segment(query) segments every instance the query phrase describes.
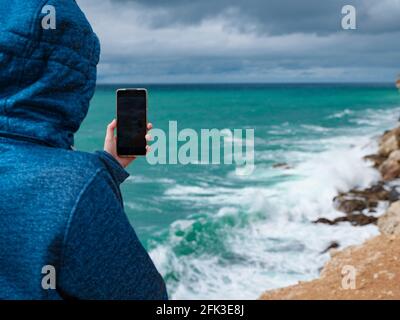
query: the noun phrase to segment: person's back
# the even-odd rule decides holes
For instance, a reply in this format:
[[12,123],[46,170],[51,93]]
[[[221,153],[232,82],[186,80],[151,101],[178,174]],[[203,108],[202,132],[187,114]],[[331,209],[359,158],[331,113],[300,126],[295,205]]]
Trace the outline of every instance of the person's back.
[[[74,1],[11,0],[4,3],[0,9],[0,240],[0,299],[167,299],[165,284],[132,229],[124,212],[119,185],[129,176],[119,163],[107,152],[91,154],[72,151],[73,137],[86,115],[89,103],[94,91],[96,79],[96,67],[99,57],[99,43],[86,19]],[[56,30],[42,28],[42,9],[45,4],[55,6],[57,14]],[[55,271],[54,288],[51,279],[46,278]]]

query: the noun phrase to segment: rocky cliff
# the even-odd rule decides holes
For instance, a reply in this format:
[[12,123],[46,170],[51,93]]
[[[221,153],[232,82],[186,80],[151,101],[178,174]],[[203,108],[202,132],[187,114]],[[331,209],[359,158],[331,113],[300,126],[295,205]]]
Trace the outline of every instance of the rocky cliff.
[[[335,246],[331,246],[330,252],[331,258],[324,267],[318,279],[307,282],[301,282],[292,286],[266,292],[259,298],[268,300],[273,299],[400,299],[400,126],[383,134],[379,139],[379,148],[377,154],[369,155],[364,158],[380,172],[382,179],[378,183],[363,190],[356,189],[343,193],[338,194],[333,200],[333,204],[343,215],[333,220],[320,218],[313,223],[324,223],[333,225],[346,222],[358,226],[369,224],[376,224],[382,234],[367,241],[363,245],[349,247],[340,251]],[[387,211],[379,217],[374,216],[376,209],[380,204],[388,206]]]

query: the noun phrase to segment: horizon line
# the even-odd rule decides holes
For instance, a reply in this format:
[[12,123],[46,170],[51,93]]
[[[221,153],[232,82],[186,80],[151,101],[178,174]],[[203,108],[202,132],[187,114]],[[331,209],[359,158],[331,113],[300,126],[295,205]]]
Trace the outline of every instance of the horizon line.
[[364,85],[373,84],[380,84],[391,85],[395,86],[395,81],[391,82],[392,81],[340,81],[314,82],[310,81],[300,82],[242,82],[215,82],[209,81],[211,82],[97,82],[96,86],[101,85],[113,86],[122,85],[128,85],[126,84],[135,85],[299,85],[303,84],[314,85],[318,84],[323,85],[336,84],[366,84]]

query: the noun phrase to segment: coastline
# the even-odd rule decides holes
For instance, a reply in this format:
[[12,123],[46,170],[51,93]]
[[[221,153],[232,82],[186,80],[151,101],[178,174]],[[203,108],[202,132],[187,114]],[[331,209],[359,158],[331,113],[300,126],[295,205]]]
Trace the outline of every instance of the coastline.
[[[333,225],[341,223],[351,223],[355,228],[370,224],[376,225],[381,234],[366,241],[360,245],[352,246],[339,250],[338,244],[333,242],[326,250],[330,252],[330,259],[322,269],[319,278],[282,288],[266,291],[260,296],[260,300],[291,299],[296,300],[321,299],[400,299],[400,286],[396,285],[400,282],[400,227],[400,189],[398,190],[400,174],[400,126],[383,133],[379,138],[379,147],[377,153],[366,156],[364,160],[370,163],[382,175],[379,182],[365,189],[354,189],[339,193],[333,200],[332,206],[344,214],[332,220],[323,218],[312,222]],[[373,214],[380,205],[386,205],[387,209],[385,213],[378,217]],[[350,287],[346,285],[348,270],[354,270],[353,279]]]

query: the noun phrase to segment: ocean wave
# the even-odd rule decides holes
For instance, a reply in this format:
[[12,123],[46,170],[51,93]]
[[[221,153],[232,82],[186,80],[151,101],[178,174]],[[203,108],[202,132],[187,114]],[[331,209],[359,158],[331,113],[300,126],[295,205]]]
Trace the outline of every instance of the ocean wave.
[[244,229],[236,228],[227,233],[222,227],[215,227],[216,231],[208,231],[207,227],[212,230],[212,224],[203,223],[203,229],[192,224],[186,228],[175,230],[175,236],[169,236],[169,242],[163,245],[159,245],[149,253],[168,282],[171,299],[256,299],[260,294],[260,285],[262,290],[289,285],[301,280],[305,281],[317,276],[319,267],[328,259],[327,255],[318,254],[333,240],[339,240],[342,245],[347,246],[364,240],[377,233],[376,229],[372,226],[356,229],[347,224],[340,227],[320,226],[287,221],[279,223],[261,223],[250,225]]
[[371,109],[371,108],[363,110],[361,115],[360,113],[358,117],[351,118],[349,122],[362,126],[377,127],[381,129],[386,129],[391,127],[395,125],[397,121],[400,114],[400,106],[392,109],[381,109],[383,108]]
[[301,127],[307,130],[315,132],[327,132],[332,130],[332,129],[316,125],[312,125],[305,124],[301,125]]
[[143,176],[139,175],[132,175],[127,178],[126,182],[131,183],[135,183],[135,184],[139,183],[143,183],[145,184],[150,183],[169,184],[174,184],[175,182],[175,180],[168,178],[163,178],[155,179],[152,177]]
[[342,118],[346,116],[352,115],[355,112],[349,109],[344,109],[343,111],[337,112],[327,117],[329,119]]
[[[349,230],[349,226],[334,227],[313,225],[311,221],[319,217],[335,217],[339,215],[332,205],[332,198],[341,190],[346,190],[353,187],[365,187],[378,179],[377,173],[362,161],[362,156],[370,152],[374,147],[372,143],[367,149],[363,146],[351,147],[347,146],[311,155],[308,160],[290,171],[295,178],[275,184],[273,187],[261,186],[247,186],[242,188],[185,186],[177,185],[170,187],[164,195],[174,201],[193,202],[202,214],[190,216],[187,221],[180,221],[171,227],[165,243],[156,245],[150,253],[168,280],[172,298],[179,299],[201,298],[216,299],[220,298],[249,299],[257,298],[260,293],[259,284],[263,282],[263,289],[286,285],[316,276],[319,268],[328,257],[319,253],[333,240],[340,240],[341,244],[353,244],[367,238],[376,232],[376,228],[368,227]],[[265,180],[273,169],[264,167],[254,174]],[[208,211],[216,206],[220,207],[216,212]],[[233,175],[228,175],[228,179],[234,179]],[[179,281],[173,280],[176,275]],[[358,137],[364,141],[365,137]]]
[[[393,113],[369,110],[360,115],[352,114],[359,121],[373,119],[374,114],[379,119],[364,126],[348,129],[332,129],[332,136],[299,140],[287,139],[288,144],[296,145],[297,150],[268,150],[256,151],[258,164],[252,176],[244,178],[229,172],[224,177],[229,183],[223,186],[211,182],[206,184],[175,184],[168,187],[163,196],[170,201],[182,203],[192,213],[185,219],[174,222],[161,240],[151,243],[151,255],[167,282],[171,298],[176,299],[253,299],[258,297],[262,290],[289,285],[301,280],[307,280],[317,276],[319,269],[328,258],[328,254],[320,254],[332,241],[338,241],[342,247],[358,243],[378,233],[375,226],[355,227],[345,223],[335,226],[317,225],[310,222],[320,217],[333,218],[342,215],[332,206],[332,199],[339,192],[354,188],[364,188],[379,180],[379,174],[362,160],[363,156],[375,152],[377,147],[374,134],[394,124]],[[293,165],[289,170],[272,168],[271,162],[283,162]],[[325,128],[304,126],[308,130],[325,133]],[[379,206],[375,215],[380,215],[386,208]],[[203,176],[201,181],[207,181],[207,176]]]

